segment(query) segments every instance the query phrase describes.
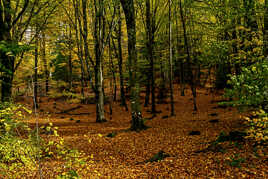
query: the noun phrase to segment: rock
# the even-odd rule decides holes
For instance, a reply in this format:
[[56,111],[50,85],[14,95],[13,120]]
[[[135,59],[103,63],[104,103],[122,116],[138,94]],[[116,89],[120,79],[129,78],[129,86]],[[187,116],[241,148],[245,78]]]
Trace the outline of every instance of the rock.
[[219,119],[213,119],[208,121],[211,123],[218,123],[219,121]]
[[202,133],[199,131],[192,131],[187,135],[200,135]]
[[164,115],[166,116],[162,116],[162,119],[165,119],[169,117],[168,115]]
[[160,161],[167,157],[170,157],[170,155],[161,150],[151,158],[150,159],[145,161],[145,163],[150,162],[155,162]]

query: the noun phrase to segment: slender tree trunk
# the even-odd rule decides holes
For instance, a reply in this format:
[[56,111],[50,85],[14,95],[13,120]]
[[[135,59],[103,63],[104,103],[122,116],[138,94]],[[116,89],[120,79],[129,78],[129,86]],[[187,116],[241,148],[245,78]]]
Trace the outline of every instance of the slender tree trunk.
[[137,61],[136,42],[136,27],[134,3],[133,0],[120,0],[121,3],[123,8],[126,20],[128,39],[128,53],[129,75],[129,79],[131,96],[130,103],[131,101],[132,122],[131,126],[131,130],[138,131],[146,128],[146,127],[143,120],[140,107],[140,102],[139,95],[140,95],[138,79],[137,75],[138,69]]
[[87,0],[82,0],[82,7],[83,27],[83,29],[81,25],[80,28],[80,34],[82,34],[84,46],[85,62],[86,67],[87,71],[87,81],[89,81],[90,85],[95,93],[96,91],[95,87],[92,81],[91,72],[89,62],[90,61],[93,66],[94,64],[94,63],[91,56],[89,51],[88,36],[88,23],[87,8],[88,10],[87,4]]
[[[80,78],[81,86],[81,92],[83,99],[85,98],[84,91],[85,84],[84,83],[84,79],[85,75],[83,59],[83,52],[82,45],[81,36],[79,32],[79,28],[78,25],[81,26],[81,21],[79,24],[79,18],[78,14],[79,6],[78,1],[73,1],[73,5],[75,10],[75,32],[78,51],[78,56],[81,66],[81,80]],[[79,37],[80,35],[80,39]]]
[[[180,60],[179,64],[180,66],[180,88],[181,96],[185,96],[184,89],[185,91],[185,87],[184,72],[184,64],[183,60]],[[176,33],[177,33],[176,36],[177,46],[176,51],[177,49],[177,54],[179,54],[180,47],[179,32],[178,14],[176,11],[175,15],[176,13],[176,30],[177,28]]]
[[147,48],[147,58],[150,63],[150,77],[148,80],[149,85],[151,85],[150,87],[151,91],[151,95],[152,105],[151,111],[154,115],[156,113],[155,96],[155,91],[154,68],[154,61],[153,46],[154,42],[153,29],[152,18],[151,11],[151,7],[150,0],[146,0],[146,30],[147,38],[146,42]]
[[268,0],[265,0],[265,6],[264,21],[264,35],[263,39],[264,43],[264,54],[265,58],[268,58]]
[[122,23],[121,18],[120,3],[118,6],[118,14],[119,18],[118,25],[117,39],[118,45],[118,61],[119,73],[120,83],[120,87],[121,105],[124,106],[126,111],[128,111],[128,107],[126,101],[124,86],[123,68],[123,63],[122,46],[121,42],[122,34]]
[[113,63],[113,58],[111,52],[112,48],[111,50],[111,40],[109,37],[109,50],[108,48],[109,52],[109,56],[110,66],[110,71],[112,75],[112,81],[113,95],[112,93],[113,97],[113,101],[116,101],[117,97],[117,89],[116,78],[116,74],[115,67]]
[[47,96],[49,89],[49,74],[47,61],[46,56],[46,37],[43,31],[42,34],[42,57],[44,65],[45,81],[45,93]]
[[190,79],[190,84],[193,97],[194,109],[194,111],[197,111],[196,98],[196,89],[194,83],[193,74],[191,64],[191,59],[189,47],[188,42],[187,36],[185,23],[185,19],[183,13],[182,5],[181,0],[180,1],[179,3],[180,7],[180,12],[183,29],[184,35],[184,40],[187,56],[187,67]]
[[108,51],[109,55],[109,61],[110,61],[109,65],[110,71],[112,74],[112,76],[110,76],[110,91],[109,104],[109,108],[110,120],[112,120],[112,115],[113,111],[112,107],[113,105],[113,101],[116,101],[116,82],[115,71],[113,63],[113,59],[111,51],[112,50],[111,47],[111,40],[109,37],[109,47]]
[[146,92],[145,96],[144,107],[147,107],[148,106],[150,101],[151,87],[150,82],[151,80],[150,75],[146,75],[146,79],[147,77],[146,82],[146,90],[145,94]]
[[172,50],[172,27],[171,10],[171,0],[169,0],[169,69],[170,67],[169,72],[169,78],[170,82],[169,80],[170,86],[170,96],[171,112],[171,116],[174,116],[175,114],[174,109],[174,105],[173,88],[173,67]]
[[34,74],[34,81],[33,79],[34,85],[34,91],[33,102],[33,106],[34,108],[38,108],[39,104],[38,106],[38,42],[39,38],[37,37],[36,36],[35,45],[35,56],[34,60],[35,58]]
[[68,61],[68,65],[69,71],[68,69],[69,75],[68,73],[69,88],[71,90],[73,85],[73,81],[72,77],[73,73],[72,70],[73,72],[72,57],[72,33],[71,26],[69,26],[69,37],[68,46],[69,50]]

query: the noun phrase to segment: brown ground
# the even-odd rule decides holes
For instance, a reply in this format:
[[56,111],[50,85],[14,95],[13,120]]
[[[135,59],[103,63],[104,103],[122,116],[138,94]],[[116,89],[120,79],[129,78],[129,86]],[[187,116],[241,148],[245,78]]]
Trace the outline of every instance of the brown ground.
[[[106,115],[108,122],[100,124],[95,122],[95,105],[81,105],[82,107],[69,113],[77,115],[63,114],[54,114],[68,108],[78,106],[78,104],[71,104],[61,101],[56,101],[56,110],[54,106],[54,101],[43,98],[38,115],[38,121],[42,124],[48,123],[47,116],[49,111],[49,121],[59,128],[59,133],[71,147],[83,151],[89,156],[93,155],[93,162],[89,163],[87,169],[83,171],[81,178],[268,178],[267,157],[261,149],[266,150],[265,148],[259,146],[259,157],[255,157],[251,141],[243,142],[240,147],[228,142],[222,144],[222,152],[212,150],[208,150],[204,152],[196,153],[195,151],[205,149],[209,146],[209,142],[215,141],[221,131],[226,132],[243,129],[243,125],[236,110],[231,108],[217,108],[217,104],[210,101],[222,99],[216,95],[207,94],[206,90],[198,90],[198,112],[194,115],[190,91],[186,91],[186,97],[181,97],[177,92],[175,95],[175,110],[176,116],[162,119],[163,116],[169,115],[169,104],[157,104],[157,110],[162,110],[155,118],[146,122],[150,128],[144,131],[138,132],[125,132],[124,130],[130,128],[130,113],[125,111],[118,103],[113,103],[113,114],[111,120],[108,112]],[[144,161],[150,158],[161,150],[171,155],[160,162],[145,163]],[[236,167],[232,167],[228,164],[236,154],[240,155],[236,158],[244,158],[245,162],[241,164],[241,168]],[[110,132],[118,132],[117,136],[113,138],[104,137]],[[143,117],[151,117],[151,114],[146,111],[150,108],[143,108]],[[201,131],[200,135],[188,136],[190,131]],[[52,160],[46,167],[48,171],[54,164]],[[22,103],[31,105],[33,103],[30,99],[26,100]],[[218,119],[220,122],[212,123],[208,122],[212,119]],[[52,178],[53,174],[48,172],[45,178]],[[35,118],[29,121],[34,126]],[[212,113],[216,113],[216,116],[211,116]],[[72,121],[68,120],[71,118],[75,119]],[[75,122],[80,119],[79,123]]]

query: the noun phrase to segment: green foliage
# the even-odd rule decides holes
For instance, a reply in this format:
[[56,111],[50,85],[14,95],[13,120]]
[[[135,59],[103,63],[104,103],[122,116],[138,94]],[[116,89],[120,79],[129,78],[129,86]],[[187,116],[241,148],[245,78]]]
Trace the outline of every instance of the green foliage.
[[247,131],[248,135],[249,134],[248,138],[252,138],[256,140],[256,141],[260,143],[263,142],[267,142],[268,140],[268,113],[261,109],[261,110],[256,111],[252,112],[250,116],[246,116],[242,117],[246,122],[248,125],[249,123],[249,128]]
[[32,112],[27,109],[21,106],[8,103],[2,103],[0,106],[0,117],[1,115],[0,122],[1,126],[0,149],[0,174],[3,174],[5,176],[11,176],[15,177],[25,173],[27,171],[31,171],[36,170],[36,166],[35,159],[39,151],[38,147],[34,145],[34,141],[32,140],[31,136],[27,136],[23,138],[20,134],[20,131],[29,131],[30,129],[20,121],[25,118],[21,111]]
[[66,174],[66,172],[58,176],[57,175],[57,179],[74,179],[78,178],[78,175],[76,171],[75,170],[72,170],[68,171]]
[[37,171],[38,162],[46,161],[48,159],[56,159],[62,162],[64,165],[56,166],[53,171],[60,174],[61,178],[78,178],[78,173],[86,163],[87,157],[82,153],[76,150],[72,150],[64,143],[64,139],[58,135],[57,129],[51,122],[46,126],[41,126],[39,130],[40,134],[49,136],[45,139],[43,139],[38,136],[36,130],[32,130],[21,121],[26,119],[22,112],[32,113],[25,107],[8,103],[2,103],[0,106],[0,122],[1,126],[0,147],[0,176],[5,176],[8,178],[18,178],[21,176],[27,176]]
[[232,76],[229,82],[229,84],[233,87],[230,89],[226,89],[225,93],[225,97],[233,98],[231,102],[224,102],[225,104],[229,104],[233,106],[239,107],[240,109],[253,107],[255,108],[259,108],[260,106],[267,111],[268,109],[268,61],[264,60],[263,62],[259,62],[248,67],[244,67],[241,74],[239,75]]
[[204,45],[203,50],[202,48],[202,53],[199,58],[200,58],[202,65],[205,66],[211,67],[216,66],[216,72],[215,87],[218,89],[222,89],[226,87],[227,82],[228,78],[228,74],[230,74],[230,70],[228,66],[229,57],[228,52],[229,54],[228,50],[229,50],[227,42],[223,41],[218,41],[220,42],[214,41],[213,41]]
[[[81,94],[79,94],[66,90],[65,91],[65,87],[68,85],[64,82],[60,81],[59,80],[58,87],[59,90],[55,91],[56,90],[51,90],[49,91],[49,95],[51,98],[58,99],[63,99],[67,100],[68,103],[81,103],[81,100],[82,102],[84,98],[83,97]],[[62,86],[60,85],[63,84]],[[59,89],[63,89],[61,90]]]
[[239,154],[236,154],[232,157],[229,158],[231,159],[227,161],[228,164],[233,167],[241,168],[241,164],[245,162],[246,161],[245,158],[239,156]]
[[233,87],[230,89],[226,89],[225,94],[226,97],[232,98],[232,101],[222,103],[225,104],[235,106],[241,109],[249,109],[253,107],[254,111],[251,116],[247,117],[247,116],[243,117],[248,124],[249,124],[249,128],[247,132],[249,135],[248,137],[254,139],[259,142],[263,141],[267,141],[268,137],[268,121],[267,117],[268,105],[268,60],[263,60],[265,61],[255,63],[247,68],[245,66],[242,70],[242,72],[240,75],[232,76],[229,84]]
[[67,57],[63,54],[64,53],[58,52],[56,58],[52,60],[52,61],[51,65],[55,67],[55,69],[53,73],[52,72],[52,76],[53,80],[61,80],[67,82],[68,80],[68,61]]
[[23,118],[24,120],[24,116],[22,112],[23,111],[24,111],[28,113],[31,113],[31,111],[24,107],[20,105],[16,105],[8,103],[1,103],[0,106],[0,130],[3,135],[17,135],[16,130],[20,127],[26,128],[27,127],[20,122]]
[[6,53],[7,56],[15,56],[22,52],[27,51],[28,51],[33,48],[32,47],[28,45],[24,45],[20,43],[9,43],[5,41],[1,41],[0,44],[0,51]]
[[6,136],[1,137],[0,144],[0,159],[1,157],[0,164],[0,173],[2,173],[8,175],[12,175],[17,174],[24,173],[25,170],[32,171],[36,169],[36,165],[35,161],[36,155],[39,151],[37,147],[35,147],[31,139],[30,138],[26,139],[22,139],[12,136],[8,135],[4,135]]
[[170,157],[170,155],[161,150],[151,158],[150,159],[145,161],[146,163],[149,162],[157,162],[162,160],[166,158],[166,157]]
[[107,137],[108,137],[112,138],[116,136],[118,134],[115,132],[114,132],[107,134],[106,138]]

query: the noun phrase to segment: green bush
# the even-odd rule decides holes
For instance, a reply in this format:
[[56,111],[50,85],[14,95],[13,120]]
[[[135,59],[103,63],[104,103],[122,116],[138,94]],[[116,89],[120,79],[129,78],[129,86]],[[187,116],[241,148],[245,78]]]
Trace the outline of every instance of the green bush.
[[25,118],[22,111],[30,113],[31,111],[21,106],[8,103],[2,103],[0,106],[0,121],[1,129],[0,127],[1,132],[0,143],[0,175],[16,177],[20,175],[25,174],[25,171],[31,171],[36,170],[36,166],[35,159],[39,151],[38,147],[35,146],[33,141],[30,135],[25,136],[25,135],[20,134],[30,130],[30,129],[20,121]]
[[246,108],[246,109],[251,108],[257,109],[260,108],[264,109],[267,113],[268,107],[268,61],[266,60],[261,61],[263,62],[258,62],[246,68],[246,67],[242,69],[242,73],[239,75],[232,76],[230,80],[229,79],[229,84],[233,87],[230,89],[226,89],[225,94],[226,97],[232,98],[232,101],[226,103],[237,107],[241,109]]
[[25,176],[29,177],[35,174],[38,170],[39,163],[48,161],[51,159],[55,159],[61,162],[62,165],[54,166],[53,171],[55,174],[63,177],[76,177],[78,176],[77,172],[81,172],[86,163],[87,157],[82,153],[76,150],[71,150],[65,143],[63,138],[58,135],[57,130],[58,128],[51,123],[46,126],[42,126],[39,128],[39,132],[47,136],[45,140],[38,135],[36,130],[32,130],[21,121],[25,120],[24,112],[31,113],[31,111],[21,106],[8,103],[4,103],[0,105],[0,127],[1,131],[0,140],[0,178],[4,177],[7,178],[20,178],[21,176]]
[[253,110],[252,115],[242,117],[250,127],[246,132],[250,135],[247,137],[255,139],[258,142],[268,141],[268,118],[267,120],[268,112],[268,60],[263,60],[262,62],[258,62],[252,65],[247,68],[243,68],[241,75],[232,76],[229,83],[233,88],[225,90],[225,96],[233,99],[229,102],[224,102],[224,104],[228,104],[237,107],[240,109]]
[[246,121],[249,126],[248,131],[247,129],[248,137],[248,138],[252,138],[256,140],[256,141],[260,143],[263,142],[267,142],[268,140],[268,113],[267,113],[263,110],[257,110],[259,111],[255,111],[251,112],[249,116],[243,116],[242,118]]

